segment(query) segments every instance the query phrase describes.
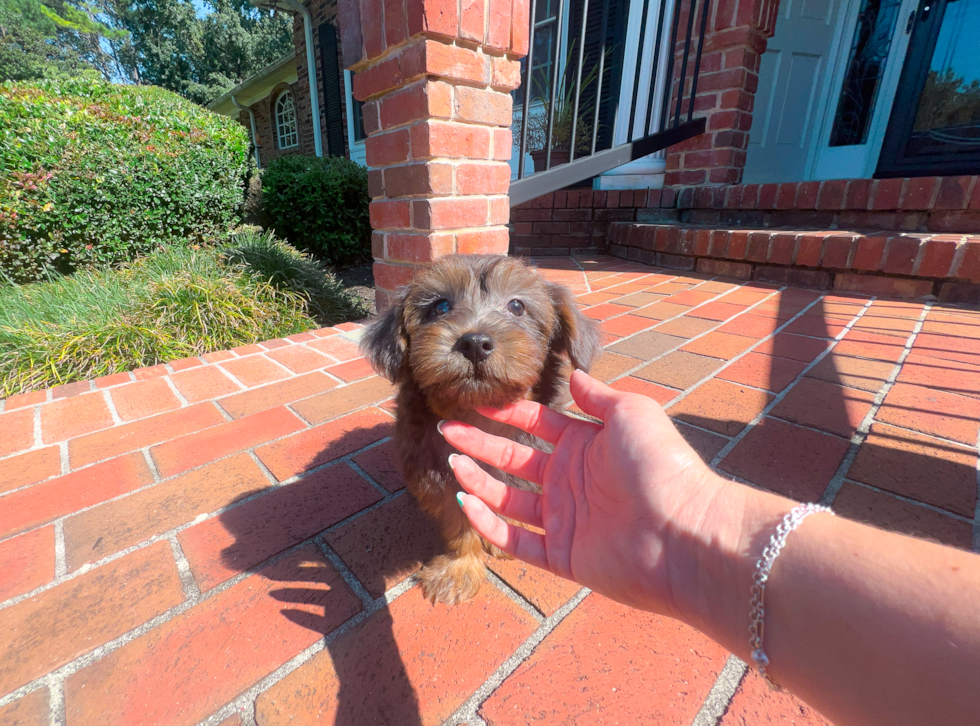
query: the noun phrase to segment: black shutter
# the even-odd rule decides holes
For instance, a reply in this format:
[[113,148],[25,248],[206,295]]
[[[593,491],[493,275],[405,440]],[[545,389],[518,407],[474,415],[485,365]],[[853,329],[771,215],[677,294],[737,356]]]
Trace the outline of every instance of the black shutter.
[[[620,87],[624,52],[625,22],[629,13],[629,0],[589,0],[582,74],[583,80],[598,65],[602,43],[601,30],[604,5],[608,3],[607,31],[605,41],[606,57],[602,82],[602,98],[596,100],[597,82],[582,91],[579,108],[595,108],[594,104],[599,103],[599,126],[596,151],[611,148],[613,125]],[[575,55],[566,59],[571,69],[566,75],[570,83],[574,83],[574,72],[577,67],[583,5],[582,0],[572,0],[568,3],[571,14],[569,26],[569,41],[575,43]],[[591,126],[594,117],[590,113],[587,119],[583,118]]]
[[327,154],[335,156],[346,156],[345,129],[343,110],[345,104],[342,71],[338,62],[338,44],[336,27],[329,23],[323,23],[318,27],[323,87],[325,127],[327,145]]

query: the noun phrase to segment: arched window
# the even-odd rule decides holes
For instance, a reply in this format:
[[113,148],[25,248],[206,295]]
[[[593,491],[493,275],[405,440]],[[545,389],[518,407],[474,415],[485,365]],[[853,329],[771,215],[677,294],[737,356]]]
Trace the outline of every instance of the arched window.
[[278,143],[279,150],[298,146],[298,137],[295,105],[292,92],[288,90],[281,93],[275,102],[275,113]]

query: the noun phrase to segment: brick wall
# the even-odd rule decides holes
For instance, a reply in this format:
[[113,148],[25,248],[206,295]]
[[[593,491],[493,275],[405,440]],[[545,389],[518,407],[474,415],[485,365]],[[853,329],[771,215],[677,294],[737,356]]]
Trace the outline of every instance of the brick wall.
[[353,96],[363,101],[371,204],[372,246],[377,305],[381,310],[391,302],[395,290],[413,277],[415,266],[451,253],[505,254],[508,248],[510,160],[512,149],[512,90],[520,83],[520,59],[527,51],[529,29],[527,0],[473,0],[460,8],[454,0],[410,0],[404,4],[387,0],[341,0],[342,34],[345,63],[354,71]]
[[704,224],[774,227],[789,226],[829,229],[857,229],[910,231],[944,233],[980,233],[980,176],[954,176],[884,179],[880,180],[860,179],[689,188],[678,190],[677,204],[681,221]]
[[[741,181],[758,81],[760,59],[775,28],[779,0],[711,0],[693,115],[708,118],[706,133],[669,148],[666,161],[665,186],[690,186],[704,184],[734,184]],[[681,27],[686,24],[692,0],[684,0],[679,7]],[[693,63],[689,63],[684,83],[685,94],[689,94],[693,78]],[[683,48],[678,45],[675,67],[679,69]],[[700,5],[697,5],[695,21],[700,21]]]
[[566,255],[609,250],[608,231],[611,223],[636,221],[646,215],[663,215],[676,217],[674,190],[634,190],[618,191],[565,190],[541,196],[511,209],[511,253],[519,255]]

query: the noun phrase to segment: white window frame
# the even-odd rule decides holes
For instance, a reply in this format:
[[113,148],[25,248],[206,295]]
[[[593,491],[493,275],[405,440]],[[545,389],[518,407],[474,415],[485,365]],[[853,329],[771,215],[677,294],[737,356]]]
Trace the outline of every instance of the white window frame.
[[[274,114],[276,127],[277,149],[284,150],[299,146],[295,97],[290,89],[285,89],[277,96],[274,105]],[[280,105],[287,96],[289,103],[288,109],[284,103],[281,109]],[[291,119],[285,116],[291,112]]]
[[344,69],[343,76],[344,76],[348,145],[351,160],[363,166],[366,166],[366,151],[365,138],[357,142],[354,126],[354,120],[353,105],[356,101],[352,97],[352,75],[350,71]]

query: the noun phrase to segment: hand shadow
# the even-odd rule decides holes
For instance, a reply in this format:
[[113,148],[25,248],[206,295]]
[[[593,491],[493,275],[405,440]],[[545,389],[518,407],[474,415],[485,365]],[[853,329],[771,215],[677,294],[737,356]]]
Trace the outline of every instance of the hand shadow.
[[[284,487],[251,491],[234,501],[239,504],[219,515],[222,526],[235,540],[221,552],[224,567],[238,572],[255,567],[264,578],[289,584],[269,592],[269,596],[285,606],[279,612],[287,620],[327,638],[326,650],[295,670],[267,692],[255,701],[259,726],[286,721],[299,710],[319,723],[355,726],[372,723],[419,726],[423,723],[416,694],[396,639],[397,626],[383,598],[384,592],[405,579],[441,547],[436,531],[407,494],[385,496],[343,461],[337,461]],[[346,448],[342,441],[331,443],[332,455],[319,452],[307,466],[313,467],[365,445],[364,430],[349,432],[355,444]],[[353,582],[345,582],[324,554],[323,547],[343,561]],[[316,540],[268,566],[263,562],[316,535]],[[330,635],[359,612],[359,620],[339,635]],[[345,519],[383,499],[383,504],[349,522]],[[384,482],[393,489],[401,485],[398,479]],[[391,432],[379,430],[375,440]],[[409,632],[401,622],[402,639]],[[373,611],[364,618],[365,607]]]

